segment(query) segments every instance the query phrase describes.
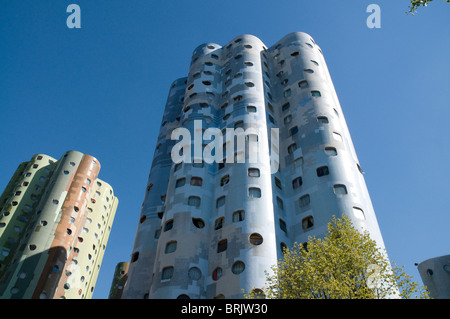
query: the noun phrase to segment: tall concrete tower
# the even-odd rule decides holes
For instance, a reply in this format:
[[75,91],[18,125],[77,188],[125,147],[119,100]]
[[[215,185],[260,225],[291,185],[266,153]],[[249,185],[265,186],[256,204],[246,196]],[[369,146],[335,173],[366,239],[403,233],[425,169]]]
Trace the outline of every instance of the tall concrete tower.
[[[265,272],[282,257],[283,247],[307,241],[309,236],[323,237],[331,217],[347,214],[356,226],[366,229],[383,249],[384,244],[361,170],[339,102],[320,48],[307,33],[290,33],[269,48],[253,35],[241,35],[223,46],[213,43],[200,44],[193,53],[188,77],[174,81],[170,90],[158,138],[131,257],[123,298],[242,298],[242,291],[264,286]],[[245,147],[238,146],[238,128],[244,130]],[[257,142],[257,160],[251,160],[254,149],[250,141]],[[229,130],[236,135],[227,135]]]
[[68,151],[58,160],[43,154],[34,155],[31,160],[20,164],[0,198],[0,299],[28,299],[32,298],[75,299],[91,298],[92,296],[119,200],[114,195],[111,186],[98,178],[100,163],[96,158],[74,151]]

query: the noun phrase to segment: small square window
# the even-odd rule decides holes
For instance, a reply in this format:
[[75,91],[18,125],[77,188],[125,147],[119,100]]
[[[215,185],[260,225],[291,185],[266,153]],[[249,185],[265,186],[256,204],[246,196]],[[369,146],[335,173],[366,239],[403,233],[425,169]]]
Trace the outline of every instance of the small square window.
[[289,97],[291,94],[291,89],[288,89],[284,91],[283,94],[285,98]]
[[249,106],[251,105],[247,106],[247,112],[251,113],[255,113],[257,112],[257,108],[254,106]]
[[305,80],[303,80],[299,82],[298,85],[300,88],[307,88],[308,86],[308,82]]
[[279,219],[279,224],[280,228],[283,232],[287,233],[287,227],[285,221],[284,221],[281,219]]
[[346,186],[342,184],[338,184],[334,185],[334,193],[337,195],[343,195],[348,194]]
[[174,267],[171,266],[163,268],[161,278],[163,280],[167,280],[172,278],[174,271]]
[[275,182],[275,184],[281,191],[282,187],[282,184],[280,180],[276,177],[274,178]]
[[227,248],[227,239],[222,239],[224,240],[219,241],[217,247],[217,253],[219,253],[225,251]]
[[223,176],[220,181],[220,186],[223,186],[229,183],[229,178],[230,178],[228,174],[224,176]]
[[301,186],[302,184],[302,178],[301,176],[296,178],[292,181],[292,185],[293,189],[295,189]]
[[321,97],[321,92],[319,91],[311,91],[312,96],[317,97]]
[[310,203],[310,195],[308,194],[306,195],[305,195],[299,198],[299,206],[303,209],[305,209],[309,207]]
[[202,186],[202,178],[198,177],[192,177],[190,183],[190,185],[195,186]]
[[337,156],[337,152],[336,148],[332,147],[325,147],[325,154],[329,156]]
[[225,196],[223,196],[219,197],[216,201],[216,208],[218,208],[224,206],[225,202]]
[[249,190],[249,194],[248,192],[249,198],[260,198],[261,196],[261,189],[259,188],[254,187],[250,187]]
[[173,226],[174,220],[172,219],[170,220],[165,223],[163,231],[165,232],[173,228]]
[[218,230],[222,228],[223,226],[224,221],[224,217],[221,217],[215,220],[215,230]]
[[248,176],[251,177],[260,177],[260,170],[257,168],[248,168]]
[[166,254],[171,253],[176,251],[177,245],[177,241],[171,241],[167,243],[165,248],[165,252]]
[[302,220],[302,226],[304,230],[306,230],[312,228],[314,225],[314,220],[312,216],[308,216]]
[[235,222],[239,222],[244,220],[245,218],[245,211],[243,210],[239,210],[234,212],[232,218],[234,223]]
[[298,133],[298,128],[299,127],[296,126],[292,127],[289,131],[291,136],[292,136]]
[[177,180],[175,186],[175,188],[178,188],[184,186],[185,184],[186,179],[185,178],[181,178]]
[[320,124],[328,124],[329,122],[328,118],[325,116],[318,116],[317,119]]
[[297,147],[296,143],[294,143],[288,146],[288,153],[290,154],[294,153],[294,152],[297,148]]
[[317,175],[319,177],[326,176],[324,175],[329,175],[329,171],[328,166],[324,166],[320,167],[316,169]]
[[188,199],[188,204],[189,206],[198,207],[196,208],[200,207],[201,202],[201,198],[197,196],[190,196]]

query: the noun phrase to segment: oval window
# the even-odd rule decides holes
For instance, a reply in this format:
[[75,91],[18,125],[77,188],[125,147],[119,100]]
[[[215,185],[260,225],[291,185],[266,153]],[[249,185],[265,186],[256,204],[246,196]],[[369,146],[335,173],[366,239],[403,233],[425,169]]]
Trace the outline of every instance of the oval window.
[[245,264],[241,261],[236,261],[232,266],[232,270],[233,274],[237,274],[235,275],[242,273],[245,269]]
[[263,240],[263,238],[260,234],[256,233],[252,233],[254,234],[251,234],[249,238],[249,242],[254,245],[258,245],[262,244]]

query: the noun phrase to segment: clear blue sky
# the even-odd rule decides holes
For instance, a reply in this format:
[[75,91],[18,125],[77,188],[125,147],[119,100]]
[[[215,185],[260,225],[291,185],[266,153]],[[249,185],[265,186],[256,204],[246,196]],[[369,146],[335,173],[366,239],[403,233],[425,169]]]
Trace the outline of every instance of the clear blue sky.
[[[29,160],[37,152],[59,158],[66,150],[77,150],[97,157],[101,163],[100,178],[111,184],[120,202],[93,298],[107,298],[115,266],[120,261],[129,261],[154,150],[169,87],[173,80],[187,75],[192,52],[200,43],[211,42],[223,45],[240,34],[254,34],[269,47],[288,33],[298,31],[309,33],[322,48],[358,154],[389,256],[422,284],[414,263],[450,253],[449,229],[450,221],[449,196],[450,120],[450,18],[450,5],[437,0],[413,16],[407,14],[409,0],[317,0],[313,1],[287,0],[226,0],[156,1],[136,0],[0,0],[0,190],[4,188],[20,162]],[[366,8],[371,2],[381,6],[381,29],[368,29]],[[81,7],[81,29],[68,29],[66,8],[73,2]]]

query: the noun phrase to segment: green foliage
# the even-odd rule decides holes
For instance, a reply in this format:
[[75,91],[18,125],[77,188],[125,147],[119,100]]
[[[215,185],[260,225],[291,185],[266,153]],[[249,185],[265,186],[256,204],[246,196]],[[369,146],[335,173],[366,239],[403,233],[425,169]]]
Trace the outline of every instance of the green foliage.
[[[410,0],[411,4],[409,12],[410,13],[413,15],[414,15],[417,9],[421,6],[426,6],[433,0]],[[443,0],[443,2],[450,2],[450,0]]]
[[[323,239],[310,238],[306,247],[297,243],[290,248],[285,249],[283,259],[271,268],[271,273],[266,271],[266,286],[262,290],[266,298],[277,299],[364,299],[387,298],[411,298],[420,293],[418,284],[412,281],[412,278],[405,274],[402,268],[397,266],[391,267],[387,254],[378,247],[375,241],[371,239],[367,232],[359,232],[352,224],[348,216],[339,219],[334,216],[328,225],[327,233]],[[243,296],[250,299],[261,297],[261,290],[254,290]],[[424,290],[420,297],[426,298],[428,293]]]

